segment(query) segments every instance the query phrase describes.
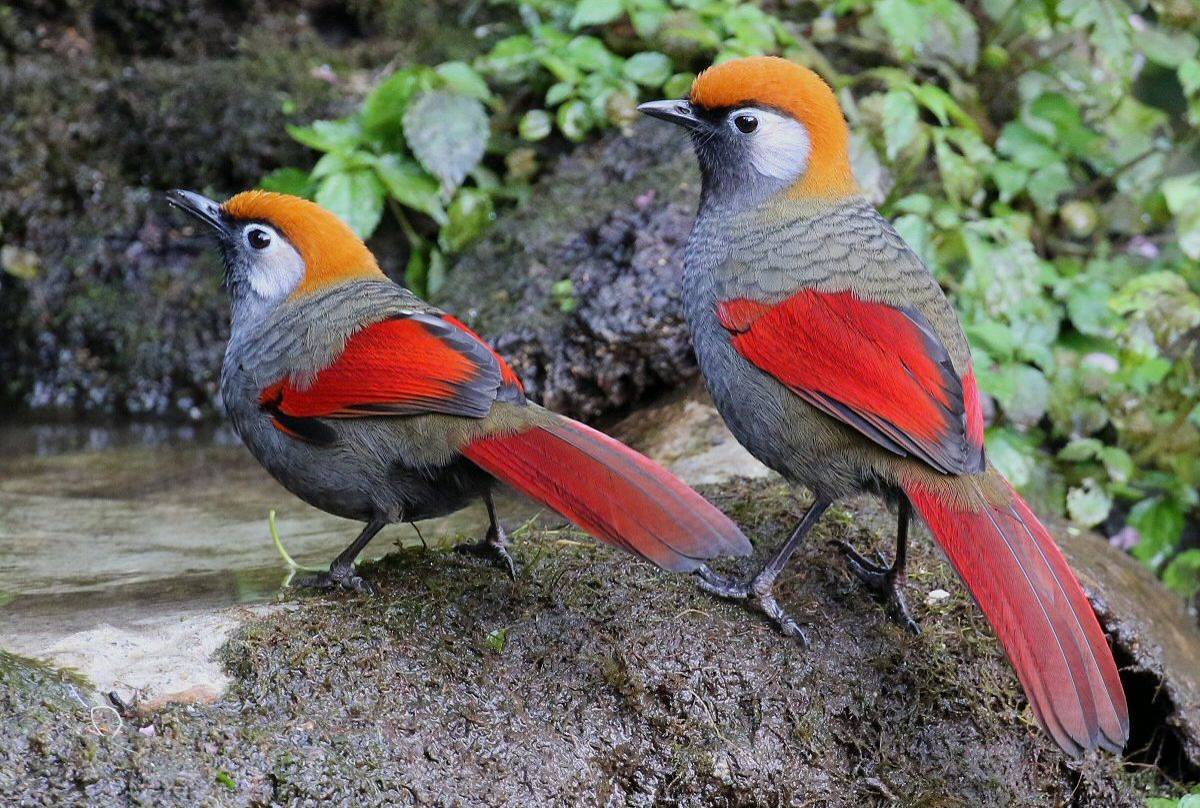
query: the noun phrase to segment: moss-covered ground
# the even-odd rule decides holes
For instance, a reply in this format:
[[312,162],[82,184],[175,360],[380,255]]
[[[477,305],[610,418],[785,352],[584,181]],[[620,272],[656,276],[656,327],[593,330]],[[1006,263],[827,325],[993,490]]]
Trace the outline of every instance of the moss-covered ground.
[[[926,541],[918,541],[911,563],[910,597],[925,631],[917,638],[903,632],[846,571],[827,541],[836,537],[887,550],[891,518],[881,509],[853,507],[828,516],[781,581],[781,600],[808,629],[810,649],[783,639],[756,614],[699,593],[688,578],[668,575],[544,520],[517,531],[518,580],[450,553],[416,550],[393,554],[366,570],[381,595],[329,597],[287,592],[274,615],[249,624],[222,651],[235,685],[216,703],[133,710],[117,732],[113,715],[85,710],[78,685],[63,674],[7,658],[0,667],[0,800],[5,804],[263,805],[267,804],[970,805],[1137,805],[1144,795],[1170,789],[1153,766],[1124,766],[1110,755],[1068,762],[1037,729],[1011,672],[980,615]],[[805,506],[778,482],[739,482],[706,491],[767,547],[781,541]],[[926,600],[935,588],[951,593],[945,600]]]

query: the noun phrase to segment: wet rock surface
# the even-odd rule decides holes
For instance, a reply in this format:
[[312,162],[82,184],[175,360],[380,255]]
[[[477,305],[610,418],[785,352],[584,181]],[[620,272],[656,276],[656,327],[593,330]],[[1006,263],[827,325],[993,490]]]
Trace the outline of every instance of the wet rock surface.
[[[781,581],[782,601],[809,630],[811,649],[783,640],[755,614],[702,595],[683,577],[666,575],[543,518],[517,533],[520,575],[516,582],[447,552],[395,553],[366,571],[383,592],[377,599],[288,596],[269,618],[251,622],[220,652],[234,685],[214,703],[145,707],[122,718],[88,708],[70,677],[7,657],[0,668],[0,798],[12,802],[251,805],[289,803],[744,805],[809,804],[1140,805],[1146,795],[1172,790],[1164,775],[1180,775],[1143,759],[1127,767],[1108,755],[1068,762],[1037,729],[1011,672],[977,610],[926,540],[918,542],[911,564],[911,594],[924,634],[908,636],[864,593],[825,542],[837,538],[886,548],[892,517],[869,501],[833,511]],[[804,505],[777,480],[733,481],[705,492],[749,529],[761,549],[784,539]],[[1147,713],[1134,701],[1135,734]],[[938,588],[951,594],[940,600],[925,597]]]
[[529,203],[506,216],[458,262],[437,302],[462,317],[489,338],[522,375],[529,393],[555,410],[587,419],[630,406],[651,391],[673,386],[696,375],[695,364],[680,301],[682,255],[699,196],[699,179],[687,140],[671,128],[640,120],[628,135],[613,134],[566,157],[536,185]]

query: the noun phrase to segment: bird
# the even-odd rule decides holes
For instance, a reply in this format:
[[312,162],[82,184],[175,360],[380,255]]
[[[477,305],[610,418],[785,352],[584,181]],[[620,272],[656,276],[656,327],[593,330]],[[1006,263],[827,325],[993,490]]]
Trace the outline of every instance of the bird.
[[692,572],[712,557],[748,555],[752,548],[744,534],[727,516],[661,466],[603,433],[528,401],[518,375],[492,348],[462,322],[389,279],[363,241],[337,216],[307,199],[259,190],[242,192],[221,203],[187,190],[172,190],[167,201],[204,224],[220,249],[231,306],[231,326],[220,378],[221,397],[232,426],[253,456],[288,491],[320,510],[366,524],[358,535],[330,564],[329,570],[303,582],[309,586],[372,593],[373,587],[354,571],[353,561],[385,525],[440,517],[482,499],[490,521],[485,537],[457,548],[483,557],[516,577],[506,537],[491,493],[499,480],[556,512],[597,539],[636,554],[669,571]]
[[1064,751],[1074,756],[1099,746],[1119,753],[1128,738],[1128,707],[1112,651],[1079,582],[1043,524],[987,457],[981,400],[968,344],[955,310],[926,266],[860,191],[851,170],[848,126],[833,90],[817,73],[782,57],[745,57],[716,64],[696,76],[686,98],[646,102],[638,110],[686,129],[701,171],[701,199],[684,254],[682,297],[697,359],[713,402],[733,434],[753,455],[788,481],[808,488],[815,499],[794,531],[761,568],[744,583],[698,567],[700,586],[716,595],[743,600],[765,612],[782,630],[803,640],[803,632],[772,595],[775,580],[806,535],[835,500],[864,492],[885,496],[897,509],[895,560],[869,559],[846,543],[836,543],[855,576],[887,604],[907,630],[920,633],[904,596],[908,530],[912,511],[920,515],[996,633],[1040,724]]

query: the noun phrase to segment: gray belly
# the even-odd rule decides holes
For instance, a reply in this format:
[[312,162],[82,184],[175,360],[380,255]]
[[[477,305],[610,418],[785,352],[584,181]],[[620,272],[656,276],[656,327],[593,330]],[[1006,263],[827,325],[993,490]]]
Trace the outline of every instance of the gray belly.
[[314,507],[341,517],[358,520],[414,521],[446,515],[463,507],[489,489],[493,479],[461,457],[449,458],[443,463],[412,463],[413,452],[405,451],[410,438],[404,418],[329,419],[325,421],[337,435],[330,446],[318,446],[290,437],[273,426],[270,416],[260,410],[252,393],[237,390],[237,378],[232,378],[223,396],[233,425],[247,448],[267,471],[290,492]]
[[864,479],[870,476],[860,436],[806,403],[774,378],[758,369],[736,352],[729,335],[716,319],[716,293],[701,296],[689,295],[687,312],[699,365],[715,405],[733,435],[752,455],[790,481],[804,485],[814,492],[834,499],[855,493],[862,489]]

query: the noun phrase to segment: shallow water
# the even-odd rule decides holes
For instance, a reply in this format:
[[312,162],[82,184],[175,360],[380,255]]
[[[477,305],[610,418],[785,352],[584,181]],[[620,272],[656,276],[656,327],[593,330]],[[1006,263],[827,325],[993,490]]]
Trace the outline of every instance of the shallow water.
[[[273,600],[290,573],[269,537],[267,513],[276,509],[278,530],[289,553],[303,566],[323,566],[355,536],[360,524],[325,514],[295,499],[263,471],[227,428],[141,426],[20,425],[0,425],[0,645],[28,652],[52,645],[63,637],[103,626],[120,626],[239,604]],[[487,520],[483,508],[476,506],[444,519],[420,523],[421,535],[434,546],[482,535]],[[421,544],[411,525],[388,527],[368,548],[364,558],[380,557],[396,544]],[[528,505],[511,502],[501,510],[512,527],[530,511]]]

